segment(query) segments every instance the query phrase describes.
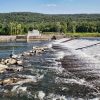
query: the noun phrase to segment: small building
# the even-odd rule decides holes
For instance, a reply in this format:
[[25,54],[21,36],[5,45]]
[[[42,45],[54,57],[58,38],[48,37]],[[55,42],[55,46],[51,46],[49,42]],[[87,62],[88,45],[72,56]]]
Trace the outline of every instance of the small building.
[[41,35],[38,30],[31,30],[33,31],[28,31],[28,36],[27,34],[28,38],[30,36],[41,36]]
[[32,40],[38,38],[42,37],[41,36],[40,32],[37,30],[31,30],[33,31],[28,31],[27,40]]

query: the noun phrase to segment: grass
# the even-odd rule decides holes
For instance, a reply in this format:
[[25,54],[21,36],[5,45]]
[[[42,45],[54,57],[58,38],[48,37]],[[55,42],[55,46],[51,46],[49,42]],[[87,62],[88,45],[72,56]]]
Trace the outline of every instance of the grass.
[[100,33],[66,33],[66,36],[71,37],[100,37]]
[[[100,33],[66,33],[64,34],[68,37],[100,37]],[[45,32],[42,34],[49,35],[56,35],[60,33],[55,32]]]
[[59,34],[59,32],[43,32],[43,34],[48,35],[52,34],[51,35]]

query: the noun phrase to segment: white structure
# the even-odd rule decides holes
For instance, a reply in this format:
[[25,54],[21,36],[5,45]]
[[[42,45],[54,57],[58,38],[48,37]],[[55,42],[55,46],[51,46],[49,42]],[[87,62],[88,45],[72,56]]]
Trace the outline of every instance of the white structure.
[[28,31],[28,33],[27,38],[37,36],[41,36],[41,35],[38,30],[31,30],[33,31]]

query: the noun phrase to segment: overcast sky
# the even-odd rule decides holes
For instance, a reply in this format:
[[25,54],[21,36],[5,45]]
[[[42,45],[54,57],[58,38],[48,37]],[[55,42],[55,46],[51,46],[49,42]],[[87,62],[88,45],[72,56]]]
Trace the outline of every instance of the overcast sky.
[[40,13],[53,14],[74,14],[78,13],[76,14],[83,13],[100,13],[100,0],[0,0],[0,10],[1,14],[3,12],[36,12]]

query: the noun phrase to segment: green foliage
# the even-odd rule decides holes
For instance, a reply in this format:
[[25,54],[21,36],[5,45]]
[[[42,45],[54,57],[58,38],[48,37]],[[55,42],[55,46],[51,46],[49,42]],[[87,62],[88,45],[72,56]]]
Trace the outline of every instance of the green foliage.
[[66,36],[73,37],[100,37],[100,33],[66,33]]
[[33,27],[31,25],[28,30],[31,31],[33,30]]
[[[37,29],[42,32],[45,33],[51,33],[49,32],[58,33],[70,33],[72,34],[70,35],[75,35],[71,33],[75,33],[83,33],[87,35],[89,35],[86,33],[100,33],[100,14],[59,14],[61,15],[57,14],[56,15],[50,14],[52,15],[48,14],[31,13],[29,12],[19,12],[15,13],[0,13],[0,35],[10,35],[27,34],[29,29],[31,32],[33,29]],[[84,36],[82,35],[84,34],[80,35],[80,36]],[[96,36],[100,36],[98,35],[96,34]],[[76,36],[78,35],[76,34],[75,34]],[[95,36],[94,34],[93,36]]]

